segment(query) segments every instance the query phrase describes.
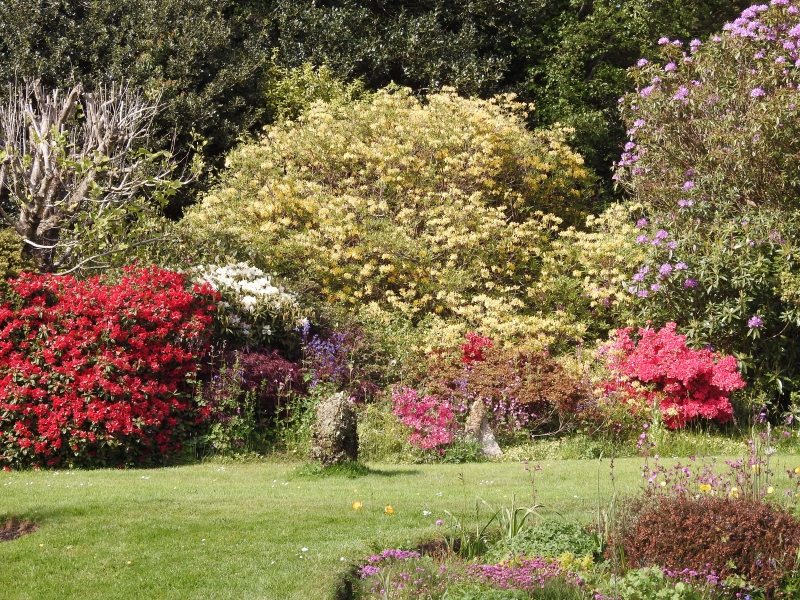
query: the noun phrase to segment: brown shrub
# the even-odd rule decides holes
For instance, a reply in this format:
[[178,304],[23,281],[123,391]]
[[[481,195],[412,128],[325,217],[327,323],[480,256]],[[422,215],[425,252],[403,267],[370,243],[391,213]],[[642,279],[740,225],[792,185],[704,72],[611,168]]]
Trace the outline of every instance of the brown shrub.
[[634,568],[656,566],[678,571],[685,569],[700,571],[714,570],[723,579],[736,573],[749,582],[773,592],[789,572],[795,568],[795,561],[800,543],[800,521],[783,508],[775,504],[748,499],[740,500],[709,496],[699,498],[666,496],[652,499],[638,511],[633,523],[622,532],[620,538],[629,566]]
[[531,352],[487,347],[483,351],[484,361],[475,361],[467,365],[438,362],[432,364],[427,381],[428,392],[433,395],[449,398],[454,405],[468,407],[478,398],[482,399],[493,418],[492,427],[501,431],[522,427],[538,433],[554,433],[568,430],[573,423],[579,405],[584,398],[579,381],[570,376],[564,369],[545,352]]

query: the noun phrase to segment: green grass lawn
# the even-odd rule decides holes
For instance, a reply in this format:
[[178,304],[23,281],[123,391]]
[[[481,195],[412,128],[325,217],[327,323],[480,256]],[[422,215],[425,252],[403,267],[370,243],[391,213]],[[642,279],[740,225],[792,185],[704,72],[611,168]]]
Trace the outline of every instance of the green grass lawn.
[[[409,543],[436,530],[435,520],[451,512],[473,507],[476,495],[493,505],[531,499],[530,475],[520,464],[418,465],[371,465],[371,474],[355,479],[333,477],[312,479],[297,476],[298,463],[207,464],[152,470],[115,470],[3,473],[0,477],[0,516],[34,519],[41,526],[37,532],[11,542],[0,543],[0,598],[27,599],[72,598],[90,599],[227,598],[308,600],[327,597],[344,566],[361,559],[369,550]],[[606,507],[612,495],[608,461],[564,461],[545,461],[536,476],[537,501],[545,506],[544,510],[589,523],[600,504]],[[640,484],[641,459],[634,458],[615,461],[616,492],[633,492]],[[780,456],[772,460],[777,475],[799,460]],[[364,503],[361,511],[351,508],[355,500]],[[391,516],[383,511],[387,504],[395,509]]]

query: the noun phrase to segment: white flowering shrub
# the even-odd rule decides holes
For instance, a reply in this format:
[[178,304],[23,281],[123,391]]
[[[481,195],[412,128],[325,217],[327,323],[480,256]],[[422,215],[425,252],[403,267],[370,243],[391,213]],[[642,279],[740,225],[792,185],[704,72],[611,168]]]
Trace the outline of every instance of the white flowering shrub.
[[293,334],[296,323],[302,316],[296,297],[273,283],[272,278],[261,270],[246,263],[237,263],[224,266],[202,265],[193,269],[192,274],[197,283],[207,282],[221,295],[214,321],[218,338],[247,346],[285,344]]

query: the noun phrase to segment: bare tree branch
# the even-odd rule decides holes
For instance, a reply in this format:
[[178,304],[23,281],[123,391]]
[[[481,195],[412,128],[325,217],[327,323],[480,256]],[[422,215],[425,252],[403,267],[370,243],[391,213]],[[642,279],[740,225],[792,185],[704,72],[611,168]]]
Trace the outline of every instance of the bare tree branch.
[[17,230],[41,270],[50,271],[69,265],[79,245],[80,227],[93,224],[110,210],[125,210],[135,205],[140,209],[155,192],[188,182],[174,179],[175,161],[166,153],[146,153],[152,121],[159,109],[157,104],[149,103],[124,84],[113,84],[88,93],[78,84],[63,94],[56,90],[47,92],[38,80],[31,80],[23,86],[10,87],[8,100],[0,105],[0,138],[6,159],[0,163],[0,190],[6,191],[15,211],[10,212],[0,207],[0,216]]

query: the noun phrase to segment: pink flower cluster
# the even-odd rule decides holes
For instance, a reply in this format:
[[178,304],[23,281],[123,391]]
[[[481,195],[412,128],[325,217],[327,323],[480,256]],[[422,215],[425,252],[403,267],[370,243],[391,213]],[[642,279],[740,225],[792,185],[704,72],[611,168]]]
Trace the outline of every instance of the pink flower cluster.
[[420,398],[415,390],[408,388],[403,388],[393,393],[393,413],[403,424],[412,429],[412,434],[406,439],[410,444],[422,449],[434,449],[438,448],[443,451],[442,447],[452,443],[457,425],[454,411],[449,401],[427,395]]
[[[631,399],[645,401],[650,405],[658,404],[666,425],[672,429],[682,428],[689,422],[701,417],[723,423],[732,419],[733,413],[729,397],[731,392],[746,386],[739,373],[736,359],[732,356],[723,357],[709,350],[694,350],[686,347],[686,337],[676,334],[676,323],[669,323],[657,332],[651,329],[639,329],[640,340],[638,344],[629,336],[633,328],[618,330],[606,348],[609,369],[616,376],[614,380],[606,383],[606,390],[610,392],[621,392]],[[634,381],[647,387],[633,386]]]
[[523,557],[514,561],[502,562],[496,565],[470,565],[466,567],[466,573],[469,578],[504,589],[533,592],[544,587],[548,580],[558,577],[564,576],[569,583],[577,587],[581,586],[582,582],[578,576],[570,572],[564,572],[556,561],[540,557],[527,558]]

